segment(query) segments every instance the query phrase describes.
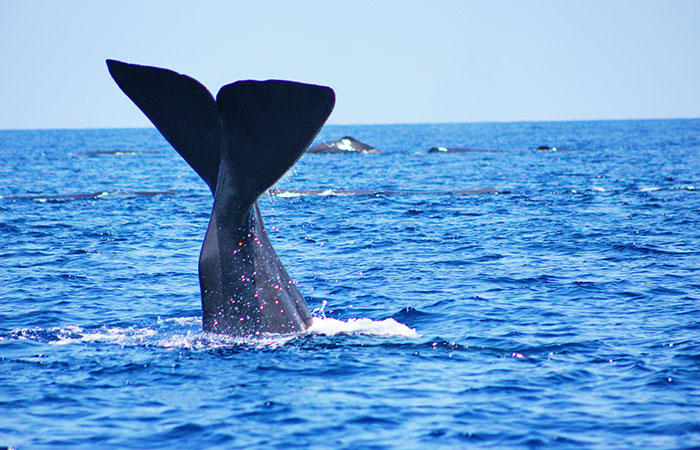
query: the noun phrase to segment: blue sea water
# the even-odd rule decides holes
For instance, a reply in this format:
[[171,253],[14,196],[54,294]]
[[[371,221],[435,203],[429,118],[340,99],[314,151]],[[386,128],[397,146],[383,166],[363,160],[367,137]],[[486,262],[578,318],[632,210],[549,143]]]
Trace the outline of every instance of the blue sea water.
[[[197,261],[211,206],[211,197],[203,182],[153,129],[0,131],[0,448],[336,448],[340,449],[509,448],[700,448],[700,120],[326,126],[316,141],[351,135],[384,151],[378,155],[306,155],[276,186],[280,189],[323,189],[330,195],[266,195],[259,201],[275,248],[316,315],[312,332],[244,341],[202,333]],[[333,190],[446,191],[494,187],[499,193],[465,195],[421,192],[368,195],[332,195]],[[428,155],[432,146],[485,148],[503,151]],[[534,152],[540,144],[578,150]]]

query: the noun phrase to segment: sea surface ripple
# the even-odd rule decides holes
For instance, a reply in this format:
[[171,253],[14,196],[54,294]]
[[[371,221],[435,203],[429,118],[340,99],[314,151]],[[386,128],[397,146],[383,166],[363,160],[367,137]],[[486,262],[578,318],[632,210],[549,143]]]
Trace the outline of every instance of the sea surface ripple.
[[[0,411],[0,448],[297,448],[380,449],[467,448],[700,448],[700,120],[326,126],[316,142],[352,135],[384,152],[370,155],[305,155],[275,189],[316,190],[327,195],[264,195],[260,201],[270,239],[316,315],[312,329],[303,334],[239,340],[202,332],[197,259],[211,209],[211,196],[203,182],[153,129],[0,131]],[[496,148],[498,152],[428,153],[430,147]],[[456,192],[488,187],[497,192],[470,195]],[[574,150],[534,151],[540,145]],[[342,191],[364,191],[363,195],[332,195]]]

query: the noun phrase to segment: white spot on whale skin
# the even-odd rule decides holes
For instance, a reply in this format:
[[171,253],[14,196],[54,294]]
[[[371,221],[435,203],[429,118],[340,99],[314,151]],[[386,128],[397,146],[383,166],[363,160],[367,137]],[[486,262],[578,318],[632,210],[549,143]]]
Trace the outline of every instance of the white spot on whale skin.
[[351,151],[353,150],[352,143],[349,139],[342,139],[336,146],[337,148],[342,150]]

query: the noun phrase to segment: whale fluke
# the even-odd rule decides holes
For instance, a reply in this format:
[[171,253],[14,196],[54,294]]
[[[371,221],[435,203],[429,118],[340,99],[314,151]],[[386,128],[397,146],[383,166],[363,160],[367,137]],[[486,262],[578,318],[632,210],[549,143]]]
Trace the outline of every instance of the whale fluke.
[[266,233],[256,199],[277,181],[301,156],[320,130],[334,107],[335,97],[333,90],[327,87],[280,80],[256,81],[240,81],[221,87],[215,100],[204,86],[190,77],[165,69],[106,60],[110,73],[122,90],[147,116],[166,139],[205,181],[214,195],[213,209],[199,258],[199,273],[204,330],[238,336],[303,331],[312,321],[306,302],[276,254]]
[[209,91],[195,79],[166,69],[125,63],[113,60],[107,60],[107,65],[110,73],[117,84],[122,90],[141,110],[167,140],[210,187],[214,191],[219,168],[221,140],[221,120],[219,108]]

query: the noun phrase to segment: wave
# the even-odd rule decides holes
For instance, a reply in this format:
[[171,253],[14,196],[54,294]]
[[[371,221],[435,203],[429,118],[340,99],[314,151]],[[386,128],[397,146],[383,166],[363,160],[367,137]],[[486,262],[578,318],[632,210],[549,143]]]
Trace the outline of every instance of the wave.
[[[379,197],[395,195],[463,195],[486,194],[512,194],[511,190],[500,190],[493,187],[487,187],[479,189],[430,190],[366,189],[362,190],[342,189],[282,190],[273,188],[268,193],[270,197],[285,198],[293,198],[310,196],[327,197],[346,197],[351,196],[360,197],[364,196],[373,197]],[[170,189],[168,190],[140,191],[115,190],[111,191],[107,190],[66,194],[36,194],[0,196],[1,200],[20,200],[53,201],[89,199],[95,199],[107,197],[148,197],[180,194],[178,190]],[[589,187],[566,189],[564,193],[582,194],[603,193],[611,193],[616,194],[622,192],[618,190],[610,190],[600,186],[593,185]],[[697,187],[690,185],[671,187],[643,187],[638,190],[645,193],[651,192],[676,191],[697,192]]]
[[[487,187],[482,189],[460,190],[359,190],[335,189],[295,190],[284,190],[272,189],[268,192],[271,197],[286,198],[292,198],[304,196],[372,196],[403,195],[461,195],[509,193],[505,191],[500,191],[492,187]],[[0,196],[4,200],[21,200],[54,201],[88,199],[95,199],[107,197],[129,197],[133,196],[146,197],[180,194],[177,189],[149,191],[106,190],[91,192],[85,192],[65,194],[36,194]]]
[[668,187],[656,187],[654,186],[644,187],[640,189],[640,192],[646,192],[669,191],[687,191],[692,192],[697,190],[695,186],[691,185],[680,185],[682,186]]

